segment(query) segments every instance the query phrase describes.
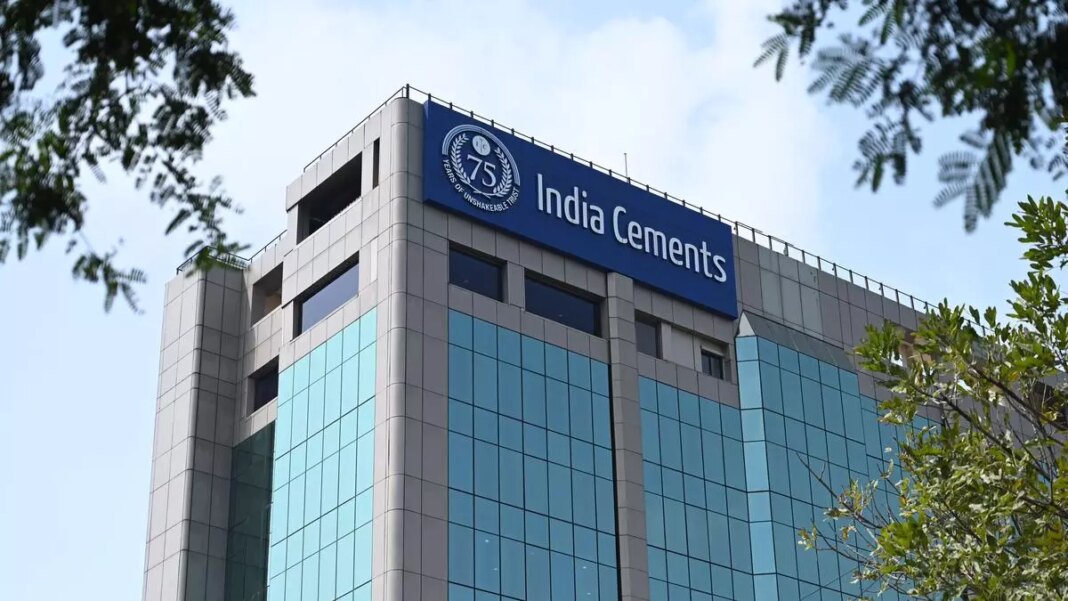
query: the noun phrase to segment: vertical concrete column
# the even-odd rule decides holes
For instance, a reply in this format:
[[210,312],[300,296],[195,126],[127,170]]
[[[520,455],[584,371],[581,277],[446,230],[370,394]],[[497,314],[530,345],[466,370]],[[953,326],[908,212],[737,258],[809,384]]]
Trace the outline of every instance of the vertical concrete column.
[[649,597],[648,568],[640,414],[634,305],[634,288],[632,279],[615,273],[609,273],[607,280],[607,305],[613,425],[613,436],[616,486],[620,592],[620,601],[647,601]]
[[231,452],[239,379],[241,320],[244,300],[243,279],[239,271],[217,267],[206,273],[181,274],[168,284],[163,328],[152,474],[152,485],[144,593],[145,601],[223,600],[229,501]]
[[505,281],[505,300],[508,304],[520,307],[525,307],[525,271],[523,267],[516,263],[510,262],[506,264]]
[[391,227],[382,237],[384,243],[380,246],[379,255],[383,260],[379,281],[381,302],[378,307],[379,331],[385,326],[385,337],[379,339],[378,359],[379,369],[376,383],[375,508],[374,532],[376,553],[373,557],[373,573],[372,596],[377,600],[400,598],[403,589],[405,509],[405,497],[408,489],[405,474],[405,450],[409,443],[418,443],[418,438],[408,427],[408,397],[405,393],[405,362],[408,333],[405,287],[410,252],[403,226],[403,215],[397,215],[397,206],[391,201],[385,201],[391,214]]
[[423,117],[421,104],[398,98],[383,111],[380,154],[383,212],[388,215],[388,222],[380,222],[379,267],[380,324],[379,371],[376,387],[375,548],[372,591],[375,601],[400,601],[404,600],[447,601],[447,463],[447,240],[433,232],[443,232],[442,224],[425,223],[421,193]]
[[[403,466],[403,456],[407,435],[405,426],[404,361],[407,328],[405,295],[408,255],[405,212],[396,201],[392,189],[395,177],[391,157],[396,140],[392,137],[393,113],[389,108],[372,117],[365,127],[366,141],[379,139],[382,176],[379,181],[378,196],[380,204],[377,223],[364,223],[374,229],[377,242],[369,259],[377,265],[377,364],[376,383],[373,545],[376,552],[372,555],[372,598],[376,601],[395,598],[402,587],[403,540],[399,537],[404,527],[403,500],[405,492]],[[365,147],[363,158],[363,186],[365,193],[372,187],[371,152]]]

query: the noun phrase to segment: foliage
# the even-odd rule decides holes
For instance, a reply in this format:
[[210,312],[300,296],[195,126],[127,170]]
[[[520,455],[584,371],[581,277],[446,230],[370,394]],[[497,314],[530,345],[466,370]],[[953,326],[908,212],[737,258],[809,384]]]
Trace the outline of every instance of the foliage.
[[[173,209],[167,233],[183,227],[195,237],[187,252],[196,253],[198,266],[205,267],[215,256],[240,249],[221,230],[222,214],[234,207],[216,179],[205,182],[192,172],[216,123],[225,117],[223,102],[253,95],[252,76],[243,70],[240,58],[227,48],[226,31],[233,25],[233,15],[212,0],[4,0],[0,5],[0,263],[13,251],[19,260],[56,236],[67,239],[67,253],[77,251],[73,277],[104,284],[107,309],[119,293],[136,309],[134,285],[146,279],[141,269],[117,267],[115,251],[96,252],[83,233],[90,202],[79,180],[86,169],[102,181],[105,165],[116,165],[134,177],[139,190],[147,186],[152,203]],[[41,91],[46,61],[40,40],[48,35],[57,35],[69,60],[57,90]]]
[[1062,0],[1013,1],[991,0],[863,0],[851,3],[847,0],[797,0],[770,18],[782,31],[766,41],[756,63],[774,62],[776,79],[781,78],[792,50],[804,61],[814,51],[817,38],[835,27],[834,17],[858,16],[855,31],[840,35],[837,45],[817,50],[812,66],[817,76],[808,90],[826,94],[829,102],[862,109],[872,125],[859,141],[859,157],[853,166],[858,173],[857,185],[868,184],[877,191],[888,172],[899,185],[905,180],[910,155],[922,151],[921,123],[940,117],[977,117],[977,128],[961,136],[962,148],[939,158],[939,180],[945,185],[933,200],[937,207],[963,196],[965,229],[973,231],[980,216],[989,216],[1018,158],[1056,178],[1068,171],[1068,162],[1058,151],[1058,129],[1068,118],[1068,4]]
[[[942,599],[1054,600],[1068,598],[1068,380],[1068,304],[1056,281],[1068,263],[1068,206],[1049,198],[1027,199],[1008,224],[1020,232],[1030,270],[1024,279],[1010,283],[1015,294],[1007,320],[1000,320],[996,311],[942,304],[923,319],[917,331],[908,336],[893,324],[869,329],[867,339],[858,350],[864,368],[878,375],[892,396],[880,404],[883,422],[905,426],[921,413],[940,415],[939,424],[918,428],[904,427],[897,455],[899,462],[869,484],[852,483],[826,514],[837,532],[803,531],[803,541],[810,546],[825,545],[860,561],[859,578],[923,598]],[[899,506],[880,501],[887,490]]]

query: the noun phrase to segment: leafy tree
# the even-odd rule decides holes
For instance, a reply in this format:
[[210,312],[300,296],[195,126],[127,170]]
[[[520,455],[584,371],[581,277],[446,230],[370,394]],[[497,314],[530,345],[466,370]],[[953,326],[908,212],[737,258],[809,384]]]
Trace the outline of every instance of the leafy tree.
[[857,19],[857,26],[839,36],[837,44],[816,50],[813,66],[816,76],[808,90],[826,94],[829,102],[862,109],[872,125],[859,141],[859,156],[854,166],[858,174],[857,185],[868,184],[877,191],[888,172],[899,185],[905,180],[909,157],[922,151],[921,124],[938,118],[967,117],[976,121],[976,127],[961,136],[962,148],[939,158],[939,180],[945,185],[933,200],[937,207],[963,196],[965,229],[973,231],[980,216],[987,217],[1004,189],[1008,175],[1019,160],[1059,178],[1068,168],[1068,162],[1059,152],[1058,129],[1068,117],[1068,4],[1063,0],[860,0],[795,0],[781,12],[769,17],[782,31],[766,41],[756,63],[774,62],[776,79],[782,77],[792,51],[803,61],[813,53],[818,36],[829,35],[837,18]]
[[[205,182],[193,172],[214,125],[225,116],[222,105],[233,98],[253,96],[252,76],[243,69],[240,58],[228,48],[226,33],[233,25],[233,15],[212,0],[5,0],[0,3],[0,263],[13,251],[18,260],[57,236],[66,240],[67,253],[76,252],[73,277],[103,284],[107,309],[119,294],[136,310],[135,284],[146,280],[142,270],[117,266],[115,251],[95,250],[83,233],[90,202],[80,182],[85,170],[103,181],[105,165],[116,165],[134,177],[138,189],[146,188],[151,202],[173,210],[166,234],[183,227],[195,238],[187,253],[196,253],[198,267],[204,267],[215,258],[241,249],[221,229],[222,215],[234,207],[217,178]],[[40,90],[45,73],[41,39],[55,34],[69,59],[56,90]]]
[[[1030,269],[1026,278],[1011,283],[1014,294],[1006,320],[994,311],[943,303],[923,317],[916,332],[906,332],[891,324],[871,329],[858,351],[862,367],[878,376],[890,397],[880,404],[882,421],[899,426],[901,437],[882,476],[869,482],[852,482],[825,513],[832,530],[816,526],[800,533],[806,546],[832,549],[858,563],[857,579],[916,597],[935,599],[1068,599],[1068,452],[1068,302],[1057,285],[1068,262],[1068,206],[1050,198],[1028,199],[1008,224],[1020,231]],[[825,93],[830,102],[863,109],[872,126],[859,141],[858,182],[877,190],[888,172],[898,184],[905,180],[909,158],[922,150],[921,124],[939,118],[968,117],[978,125],[961,136],[962,149],[939,158],[941,190],[934,199],[937,207],[963,196],[966,230],[974,230],[980,217],[988,217],[1018,159],[1059,178],[1068,168],[1068,146],[1061,153],[1062,128],[1068,115],[1068,4],[1061,0],[1006,2],[999,0],[862,0],[798,0],[771,18],[783,31],[766,42],[756,64],[773,61],[779,79],[793,51],[804,61],[815,51],[813,93]],[[833,46],[815,50],[816,39],[843,17],[858,23]]]
[[[864,368],[878,375],[893,396],[880,404],[883,421],[903,427],[897,457],[881,477],[867,483],[853,482],[826,513],[835,532],[815,528],[801,532],[806,545],[833,549],[859,562],[858,578],[919,597],[935,599],[1068,600],[1068,377],[1068,303],[1057,285],[1068,261],[1068,205],[1048,198],[1026,200],[1008,224],[1020,232],[1030,270],[1024,279],[1010,283],[1015,294],[1005,322],[994,311],[942,304],[927,315],[916,332],[909,335],[892,325],[869,329],[867,339],[857,350]],[[941,418],[931,426],[912,427],[917,414],[933,412]]]

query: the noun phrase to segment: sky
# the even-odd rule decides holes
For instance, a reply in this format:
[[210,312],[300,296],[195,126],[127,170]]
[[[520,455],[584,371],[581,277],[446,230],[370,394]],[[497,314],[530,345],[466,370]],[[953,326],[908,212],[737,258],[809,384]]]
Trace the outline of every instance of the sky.
[[[925,299],[993,304],[1008,296],[1007,281],[1023,272],[1013,233],[1002,225],[1016,200],[1031,194],[1058,194],[1064,187],[1023,172],[1014,175],[996,214],[971,235],[963,233],[960,203],[935,211],[935,156],[954,146],[958,125],[925,127],[926,147],[904,187],[888,184],[876,195],[853,186],[856,141],[866,125],[860,115],[805,94],[808,74],[794,63],[780,84],[768,69],[752,69],[760,44],[772,31],[763,17],[778,8],[779,1],[506,0],[258,1],[232,3],[239,24],[230,39],[256,78],[257,97],[228,106],[230,118],[219,127],[202,166],[204,174],[219,174],[244,211],[225,221],[233,235],[256,249],[284,230],[284,189],[308,163],[405,82],[620,171],[626,152],[631,176]],[[0,599],[137,600],[141,595],[164,282],[172,278],[188,239],[160,237],[169,218],[119,175],[103,183],[86,181],[92,202],[86,234],[99,249],[121,244],[119,257],[146,270],[150,281],[138,289],[143,312],[135,313],[120,304],[105,314],[99,287],[70,280],[71,260],[58,242],[0,270],[9,341],[0,350]]]

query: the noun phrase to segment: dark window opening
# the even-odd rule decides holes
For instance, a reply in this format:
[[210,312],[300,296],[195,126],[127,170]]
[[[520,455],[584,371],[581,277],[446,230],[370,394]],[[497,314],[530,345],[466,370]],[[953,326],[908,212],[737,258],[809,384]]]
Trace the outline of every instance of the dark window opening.
[[253,284],[251,311],[251,320],[254,324],[281,305],[282,292],[283,269],[281,263]]
[[1068,429],[1068,403],[1065,403],[1055,387],[1043,382],[1037,382],[1033,385],[1030,397],[1031,404],[1037,409],[1041,411],[1053,414],[1052,425],[1057,428],[1063,430]]
[[372,178],[372,187],[376,187],[379,185],[380,177],[380,139],[376,139],[373,143],[373,151],[372,161],[373,165]]
[[362,153],[346,163],[310,192],[301,200],[298,206],[300,225],[298,235],[298,243],[317,231],[355,201],[361,195],[362,179]]
[[250,382],[252,389],[252,411],[256,411],[278,396],[278,361],[276,357],[270,362],[259,370],[250,378]]
[[483,258],[465,250],[450,247],[449,256],[449,283],[499,301],[502,300],[502,279],[503,265],[499,262]]
[[526,310],[537,315],[556,321],[570,327],[598,336],[601,330],[600,317],[600,303],[587,297],[528,276],[525,282]]
[[224,598],[230,601],[254,601],[265,599],[268,580],[267,563],[269,544],[274,438],[274,423],[271,423],[232,448],[230,476],[228,524],[226,540],[225,583],[226,593]]
[[707,350],[701,349],[701,368],[702,372],[715,378],[720,379],[725,379],[725,361],[723,355]]
[[659,324],[655,319],[639,315],[635,319],[637,350],[641,353],[659,358],[661,357],[660,328]]
[[344,266],[322,279],[326,283],[312,289],[297,305],[297,312],[295,322],[297,326],[296,335],[302,334],[358,294],[359,284],[359,262]]

